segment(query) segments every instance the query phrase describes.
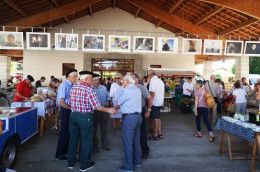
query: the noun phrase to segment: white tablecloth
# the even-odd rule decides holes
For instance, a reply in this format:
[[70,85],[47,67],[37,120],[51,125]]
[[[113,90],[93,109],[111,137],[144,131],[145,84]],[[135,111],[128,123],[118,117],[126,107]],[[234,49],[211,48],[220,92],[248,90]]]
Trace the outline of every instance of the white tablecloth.
[[56,108],[56,104],[55,101],[51,100],[46,100],[42,102],[13,102],[11,105],[11,107],[37,107],[37,112],[38,116],[41,116],[45,118],[45,115],[48,114],[48,113]]

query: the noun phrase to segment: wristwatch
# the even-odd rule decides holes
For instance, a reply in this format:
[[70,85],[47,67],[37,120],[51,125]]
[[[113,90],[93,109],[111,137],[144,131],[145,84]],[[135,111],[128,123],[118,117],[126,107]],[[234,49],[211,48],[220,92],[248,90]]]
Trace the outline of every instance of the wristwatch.
[[151,113],[151,109],[148,108],[148,112],[149,110]]

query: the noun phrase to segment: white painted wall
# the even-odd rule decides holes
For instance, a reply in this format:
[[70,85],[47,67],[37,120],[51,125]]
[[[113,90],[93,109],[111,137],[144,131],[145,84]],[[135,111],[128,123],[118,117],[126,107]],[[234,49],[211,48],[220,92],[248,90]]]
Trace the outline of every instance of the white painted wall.
[[[149,33],[141,33],[144,32],[157,32],[154,34],[150,34],[152,36],[156,37],[155,41],[156,49],[157,51],[157,37],[161,36],[168,37],[173,37],[174,35],[168,31],[162,28],[157,28],[152,24],[140,18],[135,19],[135,17],[129,13],[119,9],[115,9],[109,8],[94,14],[94,17],[88,16],[83,17],[73,21],[69,24],[63,24],[56,27],[55,26],[55,30],[48,30],[48,32],[52,32],[51,37],[52,47],[54,44],[54,32],[60,32],[59,28],[63,28],[62,31],[64,33],[71,33],[74,27],[74,33],[79,33],[79,47],[80,47],[78,52],[61,51],[34,51],[24,50],[24,75],[31,74],[37,79],[43,75],[49,80],[49,78],[52,74],[56,77],[61,78],[62,68],[62,63],[75,63],[78,70],[83,70],[83,62],[84,52],[81,51],[81,34],[86,34],[88,29],[101,29],[100,34],[106,35],[106,52],[108,45],[108,35],[113,35],[115,31],[102,31],[105,30],[122,30],[122,32],[116,31],[115,34],[118,35],[125,35],[131,36],[131,50],[133,46],[133,36],[149,36],[149,34]],[[143,69],[151,66],[149,64],[158,65],[162,65],[163,68],[181,68],[194,69],[195,63],[195,59],[194,55],[182,55],[181,52],[182,42],[182,38],[179,38],[179,54],[160,54],[156,52],[153,54],[143,54]],[[89,34],[97,34],[100,32],[97,30],[89,30]],[[139,31],[137,32],[125,32],[125,30],[130,31]],[[79,28],[80,28],[85,30],[79,30]],[[165,32],[163,34],[158,32]]]

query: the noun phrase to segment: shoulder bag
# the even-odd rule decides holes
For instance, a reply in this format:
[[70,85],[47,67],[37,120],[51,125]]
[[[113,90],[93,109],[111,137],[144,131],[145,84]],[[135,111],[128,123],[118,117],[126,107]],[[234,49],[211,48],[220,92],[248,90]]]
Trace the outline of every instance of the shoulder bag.
[[[216,104],[217,102],[218,104],[218,98],[217,97],[213,97],[213,98]],[[213,96],[209,82],[208,83],[209,89],[212,96]]]

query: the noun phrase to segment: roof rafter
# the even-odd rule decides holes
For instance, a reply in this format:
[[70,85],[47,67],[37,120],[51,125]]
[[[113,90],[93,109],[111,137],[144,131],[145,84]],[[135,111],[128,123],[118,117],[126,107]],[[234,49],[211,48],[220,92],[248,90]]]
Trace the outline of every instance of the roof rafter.
[[67,24],[70,24],[70,20],[66,15],[64,18]]
[[243,27],[249,25],[258,21],[259,20],[254,18],[249,20],[248,20],[244,22],[240,23],[239,24],[229,28],[225,30],[219,32],[219,34],[223,35],[231,32],[238,29]]
[[27,12],[21,8],[12,0],[4,0],[5,4],[6,3],[17,11],[21,14],[26,17],[27,16],[28,16]]
[[92,8],[93,7],[89,6],[90,16],[94,17],[93,16],[93,13]]
[[154,4],[142,1],[136,0],[127,0],[132,4],[133,4],[139,8],[140,8],[148,13],[152,16],[156,17],[156,15],[158,19],[173,26],[186,32],[200,34],[214,34],[214,33],[203,28],[199,26],[194,26],[192,22],[185,20],[177,15],[171,14],[165,11],[160,9],[156,6]]
[[163,22],[164,21],[160,20],[156,23],[155,27],[158,28]]
[[[48,22],[54,20],[67,16],[75,12],[75,13],[84,9],[89,6],[101,1],[102,0],[87,0],[89,1],[83,0],[75,0],[75,1],[65,4],[55,8],[53,8],[51,17],[50,12],[49,10],[45,10],[36,14],[32,15],[33,16],[23,17],[12,21],[8,23],[6,23],[6,26],[23,26],[30,27],[43,24]],[[15,30],[15,28],[10,28],[10,30]],[[19,30],[23,30],[25,28],[23,28]]]
[[217,13],[223,9],[225,7],[221,7],[219,6],[217,7],[201,18],[196,22],[193,24],[197,25],[209,18]]
[[169,13],[172,13],[183,1],[184,0],[179,0],[169,9]]
[[137,18],[141,10],[139,7],[135,15],[135,18]]
[[259,14],[260,8],[260,2],[255,0],[220,0],[198,0],[201,1],[217,5],[232,9],[239,12],[243,13],[252,17],[260,19],[260,12]]

